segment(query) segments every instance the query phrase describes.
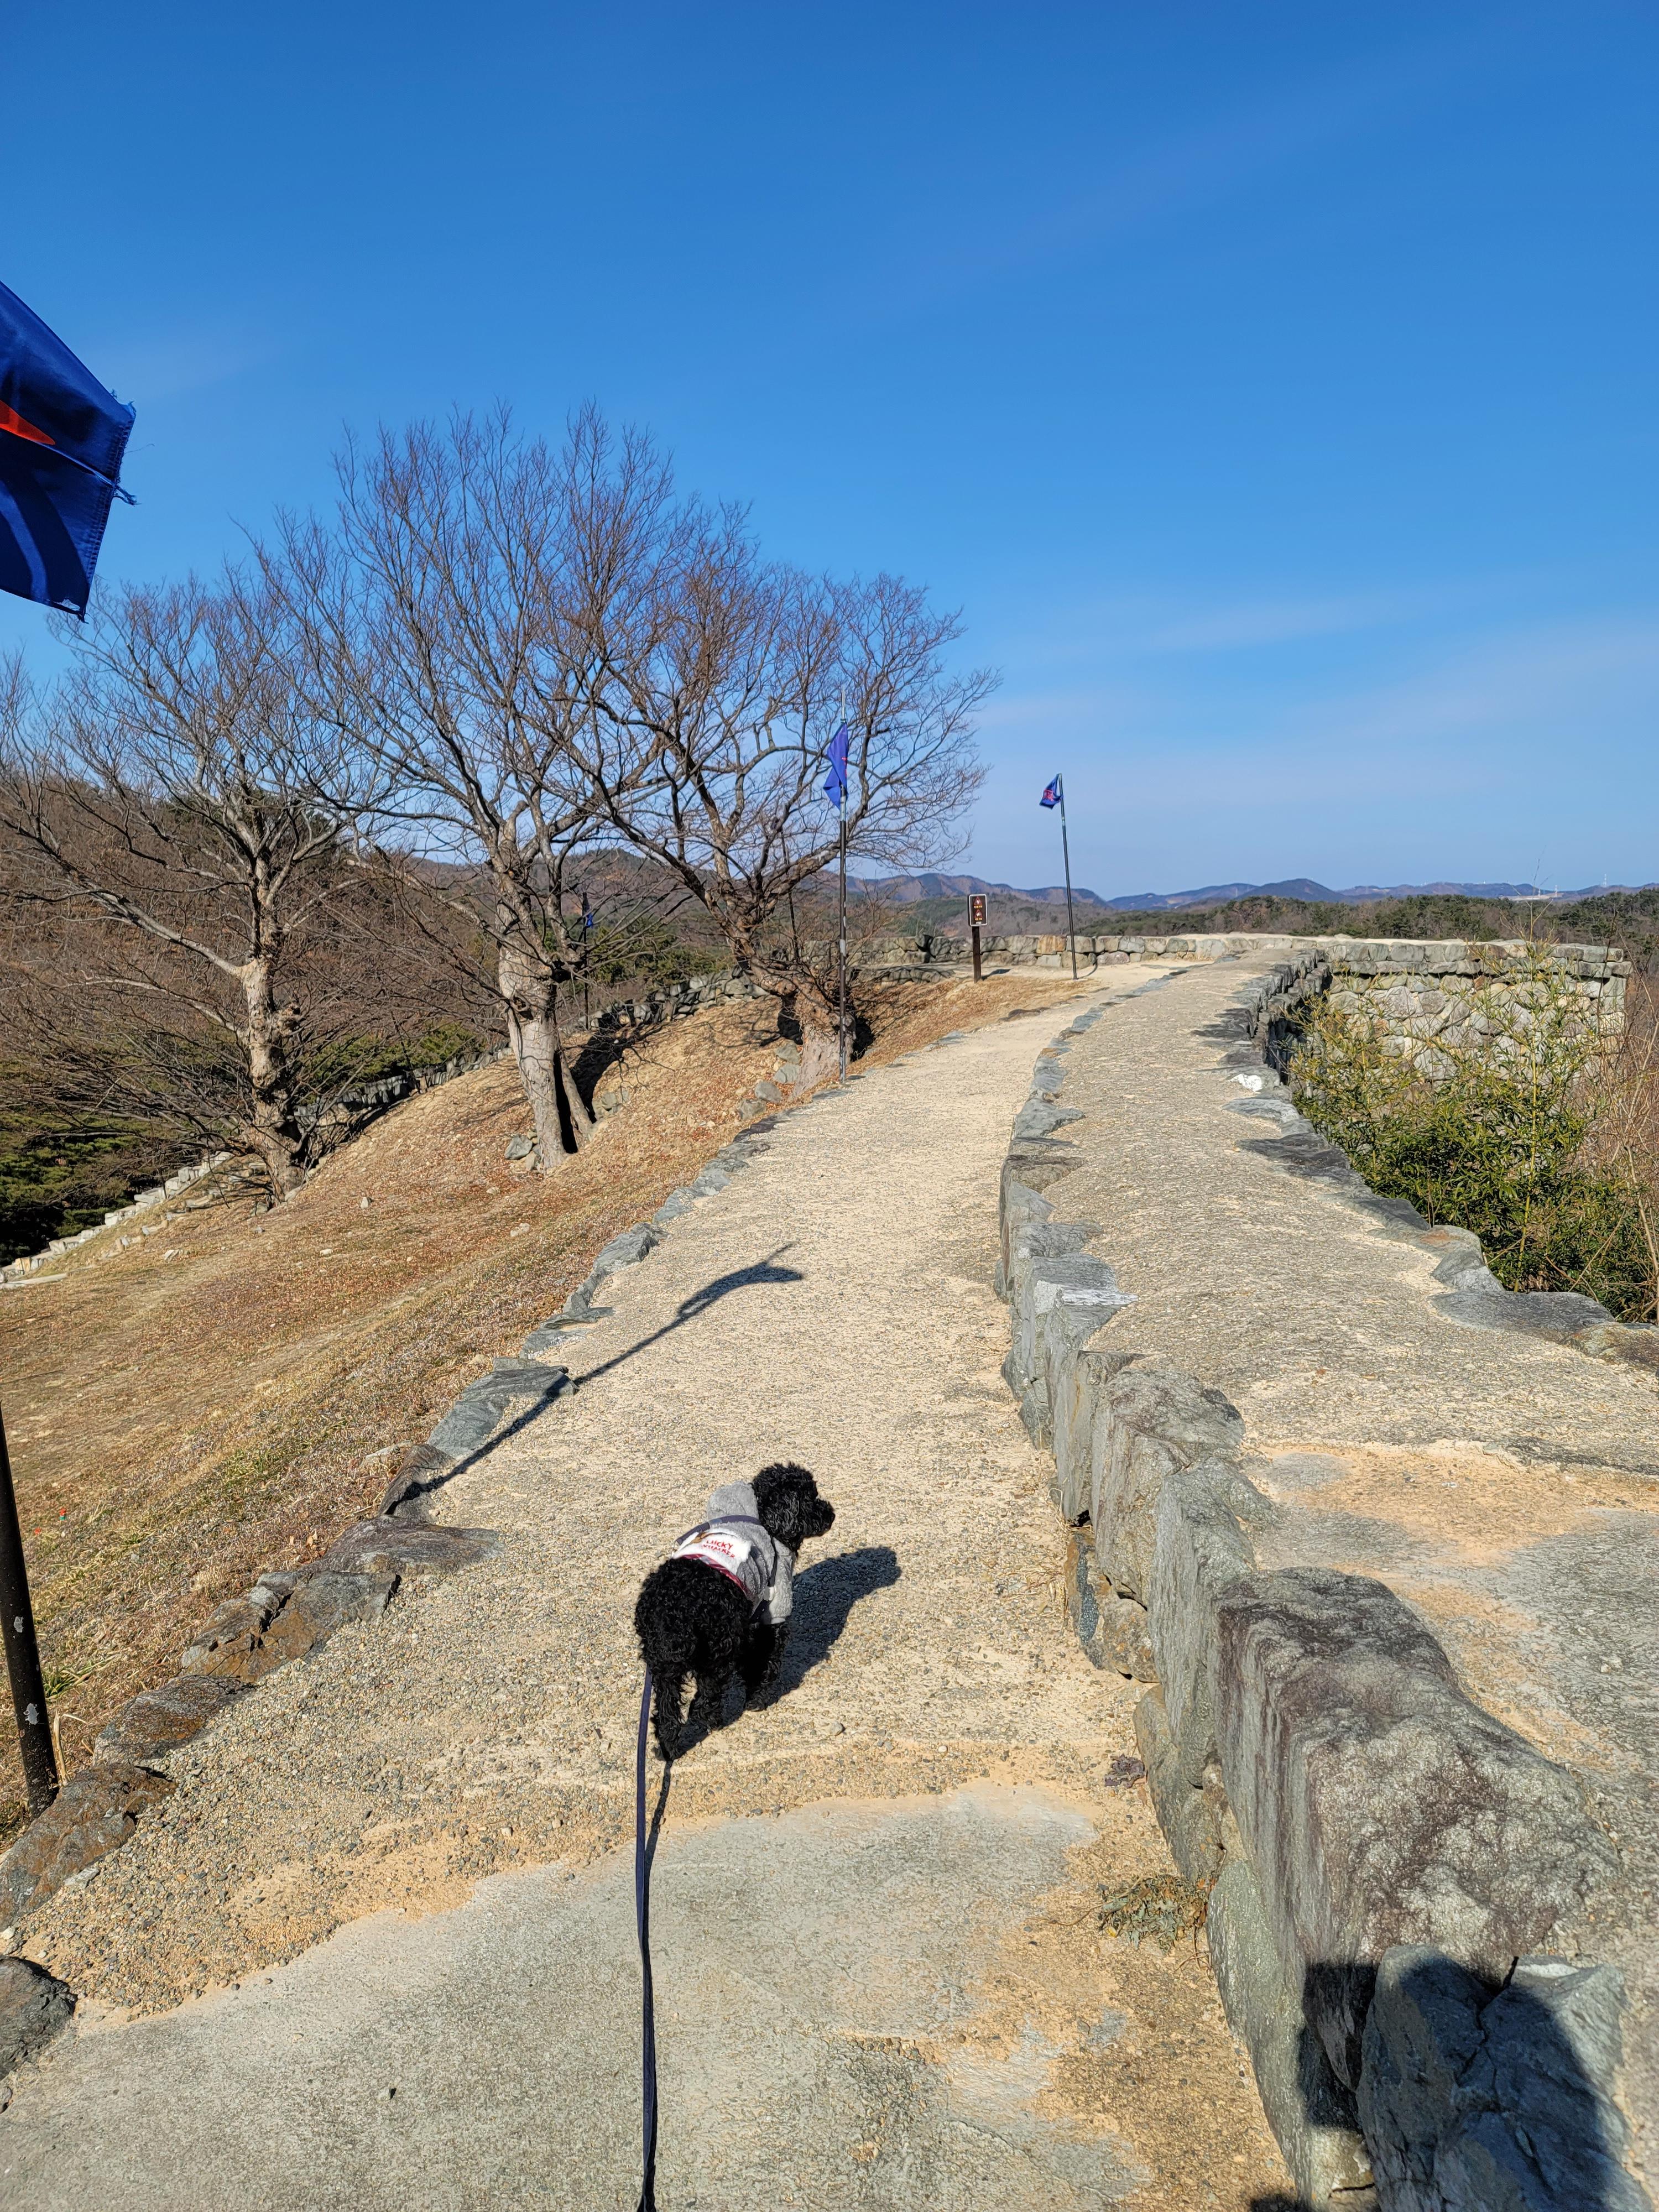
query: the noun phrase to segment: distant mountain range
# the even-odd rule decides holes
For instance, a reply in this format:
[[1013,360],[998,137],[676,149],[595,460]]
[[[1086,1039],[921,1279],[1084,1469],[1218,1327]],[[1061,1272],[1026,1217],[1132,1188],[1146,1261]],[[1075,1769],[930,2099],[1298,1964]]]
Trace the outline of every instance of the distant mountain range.
[[[1266,884],[1238,882],[1210,885],[1170,894],[1147,892],[1106,898],[1087,888],[1073,886],[1074,903],[1108,912],[1152,912],[1212,907],[1255,894],[1307,902],[1357,904],[1416,895],[1455,894],[1488,898],[1559,898],[1565,901],[1635,888],[1632,886],[1603,884],[1577,890],[1546,892],[1530,883],[1440,881],[1421,884],[1367,885],[1334,889],[1302,877]],[[898,904],[981,893],[1042,905],[1064,904],[1065,885],[1023,889],[970,876],[930,872],[875,881],[868,888]]]

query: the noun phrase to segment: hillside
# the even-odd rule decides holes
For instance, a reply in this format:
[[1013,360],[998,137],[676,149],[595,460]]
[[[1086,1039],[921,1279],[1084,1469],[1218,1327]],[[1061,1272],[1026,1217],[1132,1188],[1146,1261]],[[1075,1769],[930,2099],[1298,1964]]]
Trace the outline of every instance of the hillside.
[[[401,1104],[324,1164],[294,1198],[258,1218],[246,1195],[172,1214],[162,1231],[121,1247],[114,1229],[66,1256],[63,1268],[0,1294],[0,1377],[52,1698],[67,1764],[83,1759],[102,1717],[137,1689],[171,1671],[192,1629],[219,1597],[268,1566],[312,1558],[378,1499],[387,1470],[371,1455],[424,1435],[458,1391],[558,1306],[610,1237],[651,1212],[736,1133],[744,1098],[771,1070],[778,1041],[769,1002],[738,1000],[654,1031],[625,1048],[599,1088],[628,1093],[592,1147],[550,1178],[514,1178],[504,1151],[529,1120],[511,1063],[501,1060]],[[878,1065],[916,1043],[1065,995],[1070,979],[1026,974],[986,982],[874,986],[860,999],[875,1036],[862,1065]]]
[[[1133,911],[1075,902],[1079,936],[1136,932],[1241,933],[1496,939],[1530,935],[1541,941],[1615,944],[1646,971],[1659,968],[1659,885],[1642,889],[1596,891],[1571,898],[1519,903],[1507,897],[1478,897],[1454,889],[1434,889],[1353,901],[1347,893],[1317,900],[1268,888],[1205,906]],[[1038,896],[991,887],[987,924],[993,933],[1063,933],[1066,925],[1065,902],[1038,903]],[[966,927],[965,894],[893,903],[894,928],[908,935],[963,935]]]

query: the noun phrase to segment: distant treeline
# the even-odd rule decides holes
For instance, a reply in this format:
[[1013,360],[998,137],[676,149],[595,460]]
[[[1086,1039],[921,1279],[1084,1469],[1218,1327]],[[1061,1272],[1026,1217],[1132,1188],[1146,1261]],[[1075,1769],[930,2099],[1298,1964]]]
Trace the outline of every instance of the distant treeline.
[[[1083,935],[1250,933],[1477,940],[1529,938],[1540,942],[1613,944],[1623,950],[1642,972],[1659,972],[1659,886],[1632,891],[1614,891],[1563,902],[1474,898],[1462,894],[1419,894],[1363,904],[1304,901],[1263,894],[1250,895],[1212,908],[1140,913],[1106,911],[1092,905],[1076,908],[1077,931]],[[1064,903],[1039,903],[993,894],[988,927],[996,933],[1063,932],[1066,925]],[[959,897],[920,901],[898,908],[898,925],[907,934],[957,933],[965,926],[966,902]]]

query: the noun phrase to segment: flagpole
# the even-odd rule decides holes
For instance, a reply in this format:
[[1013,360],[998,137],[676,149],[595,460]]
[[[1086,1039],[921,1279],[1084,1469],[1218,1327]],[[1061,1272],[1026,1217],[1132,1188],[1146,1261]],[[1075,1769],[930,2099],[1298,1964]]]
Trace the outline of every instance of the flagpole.
[[[838,1001],[839,1084],[845,1085],[848,1066],[847,978],[847,825],[846,811],[848,777],[846,769],[842,768],[839,803],[839,881],[838,901],[839,938],[838,969]],[[842,696],[842,720],[845,724],[844,692]]]
[[1072,888],[1069,865],[1069,853],[1063,778],[1059,778],[1060,810],[1062,830],[1062,847],[1065,877],[1067,919],[1067,933],[1073,979],[1077,981],[1078,974]]

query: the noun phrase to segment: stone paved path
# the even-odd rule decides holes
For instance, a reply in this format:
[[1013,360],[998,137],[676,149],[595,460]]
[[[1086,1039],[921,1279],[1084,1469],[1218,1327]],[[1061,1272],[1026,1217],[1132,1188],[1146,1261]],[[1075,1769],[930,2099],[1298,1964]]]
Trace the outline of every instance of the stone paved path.
[[[278,1674],[173,1765],[180,1789],[131,1845],[46,1910],[28,1948],[88,1995],[77,2025],[0,2116],[0,2198],[39,2208],[236,2206],[270,2195],[304,2207],[631,2206],[637,2188],[636,2024],[628,1854],[637,1664],[629,1621],[637,1582],[719,1482],[785,1455],[814,1467],[840,1517],[798,1580],[797,1632],[781,1702],[734,1720],[677,1769],[656,1875],[665,2107],[661,2202],[670,2207],[964,2207],[986,2212],[1265,2203],[1284,2179],[1199,1956],[1115,1944],[1096,1932],[1099,1887],[1169,1866],[1141,1789],[1103,1786],[1113,1754],[1132,1753],[1133,1686],[1093,1671],[1068,1637],[1059,1595],[1062,1531],[999,1374],[1007,1318],[991,1294],[997,1169],[1036,1052],[1073,1008],[952,1040],[781,1121],[762,1160],[679,1223],[571,1354],[582,1386],[451,1484],[437,1516],[501,1532],[498,1556],[446,1583],[408,1588],[386,1617]],[[1138,968],[1096,994],[1126,1002],[1152,978]]]

